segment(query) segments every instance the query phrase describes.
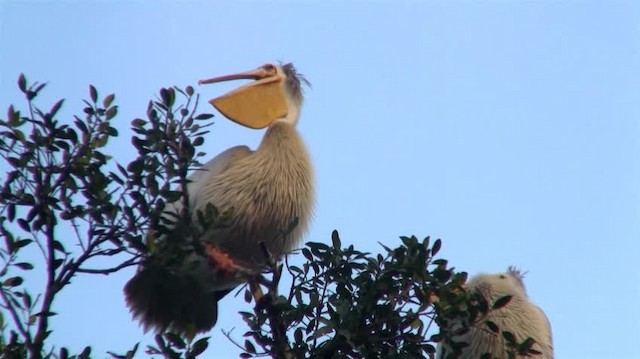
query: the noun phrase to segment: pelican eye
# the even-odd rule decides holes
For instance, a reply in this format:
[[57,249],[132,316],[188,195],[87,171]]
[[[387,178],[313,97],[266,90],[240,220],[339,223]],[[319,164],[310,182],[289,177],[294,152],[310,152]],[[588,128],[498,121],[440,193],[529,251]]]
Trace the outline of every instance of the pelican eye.
[[263,69],[271,73],[277,73],[277,67],[271,64],[267,64],[263,66]]

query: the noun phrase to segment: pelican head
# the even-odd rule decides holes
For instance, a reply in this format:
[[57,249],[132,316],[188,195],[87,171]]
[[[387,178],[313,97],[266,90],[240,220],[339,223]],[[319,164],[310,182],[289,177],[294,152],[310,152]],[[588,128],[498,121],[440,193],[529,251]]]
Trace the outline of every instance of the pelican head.
[[311,85],[301,74],[298,74],[292,63],[275,65],[271,64],[266,64],[250,71],[227,75],[199,81],[199,85],[239,79],[251,79],[255,81],[209,101],[218,111],[231,120],[244,126],[255,129],[260,129],[281,121],[296,125],[298,121],[303,100],[302,84]]

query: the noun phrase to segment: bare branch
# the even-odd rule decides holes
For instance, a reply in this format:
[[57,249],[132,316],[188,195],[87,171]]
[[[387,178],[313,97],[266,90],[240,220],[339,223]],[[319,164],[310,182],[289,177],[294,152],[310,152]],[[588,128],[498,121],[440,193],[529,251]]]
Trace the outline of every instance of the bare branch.
[[25,339],[25,344],[30,347],[32,338],[29,331],[24,327],[22,322],[19,317],[18,312],[14,305],[11,302],[8,297],[4,290],[0,290],[0,294],[7,309],[9,311],[18,330],[23,336]]
[[127,267],[139,265],[141,263],[139,256],[134,258],[130,259],[123,263],[115,267],[103,269],[76,268],[75,272],[78,273],[99,274],[108,275],[116,272]]

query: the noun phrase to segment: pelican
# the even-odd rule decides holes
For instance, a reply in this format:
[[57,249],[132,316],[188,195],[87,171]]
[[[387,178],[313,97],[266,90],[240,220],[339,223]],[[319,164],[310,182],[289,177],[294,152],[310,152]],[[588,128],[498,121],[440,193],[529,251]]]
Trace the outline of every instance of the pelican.
[[[217,301],[247,278],[237,274],[240,268],[252,273],[263,271],[266,260],[261,241],[273,258],[280,259],[299,243],[310,222],[315,201],[313,171],[310,157],[302,139],[296,128],[303,103],[302,85],[310,83],[290,64],[267,64],[250,71],[203,80],[198,84],[206,84],[239,79],[250,79],[254,81],[208,102],[227,118],[241,125],[254,129],[268,128],[255,152],[243,145],[229,148],[205,164],[191,176],[188,186],[190,213],[204,210],[210,204],[222,211],[233,210],[228,225],[205,232],[202,242],[206,249],[203,253],[192,253],[180,264],[153,261],[153,255],[139,267],[138,273],[125,285],[125,298],[134,318],[140,320],[145,330],[154,329],[157,333],[168,329],[178,333],[193,334],[210,330],[217,322]],[[181,205],[175,205],[166,211],[179,213]],[[293,230],[287,231],[296,221]]]
[[[516,341],[521,342],[528,338],[533,338],[536,342],[532,347],[543,354],[532,358],[549,359],[554,358],[551,327],[547,317],[543,311],[529,300],[524,284],[524,274],[512,266],[506,272],[494,274],[480,274],[473,277],[467,284],[467,289],[472,292],[477,292],[484,296],[490,305],[498,299],[508,295],[513,296],[506,306],[489,312],[486,319],[496,323],[501,331],[508,331],[515,335]],[[465,342],[470,345],[462,349],[461,359],[472,359],[480,358],[486,352],[492,353],[491,358],[508,359],[506,341],[502,335],[490,332],[483,322],[472,328],[466,333],[454,339],[458,342]],[[444,358],[441,345],[438,358]],[[450,353],[452,349],[448,348],[446,352]]]

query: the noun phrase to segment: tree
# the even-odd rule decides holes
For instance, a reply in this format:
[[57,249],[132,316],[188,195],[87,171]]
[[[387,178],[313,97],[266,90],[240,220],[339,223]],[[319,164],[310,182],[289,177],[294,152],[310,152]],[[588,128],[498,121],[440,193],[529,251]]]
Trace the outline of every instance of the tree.
[[[199,226],[190,225],[191,215],[184,209],[176,219],[161,215],[168,204],[179,200],[188,209],[187,174],[200,165],[198,161],[205,153],[196,150],[203,144],[211,114],[197,112],[199,98],[192,87],[160,89],[159,98],[149,102],[145,119],[132,119],[132,143],[139,156],[124,167],[102,151],[109,139],[119,135],[112,123],[118,112],[113,93],[102,98],[92,85],[81,116],[74,116],[73,122],[63,122],[57,117],[64,100],[57,101],[47,112],[37,106],[35,100],[46,84],[30,84],[21,74],[17,85],[26,98],[27,110],[23,112],[9,105],[6,119],[0,120],[0,155],[8,168],[0,192],[1,280],[0,351],[6,358],[73,358],[63,343],[49,343],[47,339],[52,330],[48,319],[55,314],[53,300],[76,276],[114,273],[155,254],[154,245],[176,245],[178,257],[187,255],[199,246],[197,228],[222,225],[233,213],[220,213],[212,206],[198,216]],[[230,340],[244,351],[243,357],[269,356],[280,358],[325,357],[347,358],[366,357],[434,357],[436,343],[445,340],[454,348],[453,358],[464,344],[453,342],[451,338],[473,325],[485,325],[498,336],[500,331],[493,323],[480,324],[487,312],[507,304],[510,298],[505,297],[490,305],[484,299],[465,290],[466,272],[457,273],[444,259],[435,258],[442,245],[440,240],[402,237],[398,248],[382,247],[382,254],[363,253],[351,246],[343,248],[338,233],[334,231],[331,245],[310,242],[300,251],[307,261],[301,267],[270,261],[264,274],[253,279],[263,285],[259,293],[246,291],[244,300],[255,303],[252,312],[240,313],[249,328],[242,344],[227,334]],[[146,353],[172,358],[195,358],[207,348],[209,338],[163,333],[156,336],[156,345],[146,347]],[[21,272],[40,269],[46,279],[42,289],[26,285]],[[528,354],[532,342],[511,340],[509,351]],[[183,239],[159,244],[154,241],[158,235],[178,232]],[[24,261],[24,254],[28,248],[36,248],[43,254],[40,261]],[[279,284],[283,274],[293,278],[288,293],[281,294]],[[109,353],[115,358],[133,358],[139,349],[137,344],[126,354]],[[75,238],[57,238],[60,227],[72,231]],[[450,333],[445,329],[436,335],[434,323],[446,329],[454,322],[460,324]],[[93,267],[100,258],[109,258],[111,266],[104,268]],[[76,358],[90,358],[91,347],[87,346]]]

